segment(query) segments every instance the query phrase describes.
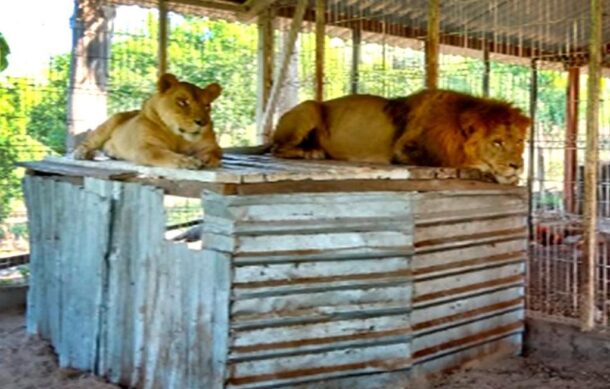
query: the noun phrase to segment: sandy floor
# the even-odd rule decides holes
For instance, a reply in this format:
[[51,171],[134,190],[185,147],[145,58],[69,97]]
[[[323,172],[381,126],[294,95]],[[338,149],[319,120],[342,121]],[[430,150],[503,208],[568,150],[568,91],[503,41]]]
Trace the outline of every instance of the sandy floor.
[[[513,358],[495,362],[485,367],[481,366],[452,375],[429,384],[429,388],[458,389],[537,389],[541,388],[562,389],[603,389],[610,388],[610,361],[601,361],[594,363],[559,359],[550,361],[534,356],[523,358]],[[52,349],[43,341],[26,336],[23,312],[0,312],[0,388],[5,389],[104,389],[119,388],[91,376],[70,370],[59,369]]]

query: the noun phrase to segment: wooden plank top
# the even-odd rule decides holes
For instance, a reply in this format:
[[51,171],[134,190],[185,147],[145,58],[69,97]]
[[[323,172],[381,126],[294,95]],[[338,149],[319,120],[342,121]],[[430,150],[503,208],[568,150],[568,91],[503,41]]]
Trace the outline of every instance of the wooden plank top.
[[74,160],[71,156],[59,157],[48,157],[41,161],[20,163],[20,165],[36,172],[72,176],[93,177],[119,180],[137,177],[158,178],[175,181],[185,181],[215,184],[252,184],[309,181],[400,180],[431,180],[462,179],[480,181],[486,181],[478,170],[472,169],[432,168],[424,167],[374,164],[324,160],[318,161],[280,159],[267,155],[242,155],[226,153],[223,158],[222,166],[214,169],[192,170],[143,166],[124,161],[105,159],[90,161]]

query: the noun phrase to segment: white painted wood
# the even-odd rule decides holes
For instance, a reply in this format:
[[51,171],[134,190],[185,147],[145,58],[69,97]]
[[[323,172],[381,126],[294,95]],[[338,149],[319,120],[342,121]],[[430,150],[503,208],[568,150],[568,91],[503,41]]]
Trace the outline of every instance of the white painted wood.
[[[443,349],[421,357],[415,357],[414,362],[431,358],[433,355],[438,354],[446,353],[452,349],[464,347],[465,345],[443,347],[443,345],[473,335],[492,330],[496,328],[513,324],[521,324],[519,331],[523,331],[524,309],[519,309],[514,311],[505,313],[457,326],[433,332],[420,335],[413,338],[412,343],[413,353],[433,347],[438,346]],[[486,339],[476,339],[470,343],[480,343]],[[489,336],[490,338],[498,335],[496,334]],[[513,328],[510,332],[516,332]]]
[[[523,253],[526,248],[526,241],[522,238],[518,238],[512,240],[502,241],[452,249],[448,249],[440,251],[435,251],[419,252],[413,259],[413,271],[422,271],[443,265],[448,265],[455,264],[453,270],[455,270],[455,266],[460,262],[482,258],[488,258],[509,253]],[[421,277],[427,277],[435,275],[438,273],[431,270],[421,275]]]
[[478,365],[485,359],[498,359],[520,354],[523,336],[521,331],[510,331],[490,338],[487,341],[454,349],[442,355],[437,356],[431,359],[416,362],[413,368],[412,375],[412,379],[425,378],[429,375],[445,371],[449,369],[471,364]]
[[365,275],[373,273],[381,274],[384,273],[393,273],[408,270],[408,260],[404,257],[396,257],[394,258],[378,258],[353,261],[333,261],[272,264],[267,263],[259,265],[235,267],[233,281],[238,288],[242,284],[247,285],[251,283],[269,281],[279,281],[286,280],[292,282],[297,282],[302,279],[310,279],[354,275]]
[[[487,269],[459,274],[448,277],[444,277],[420,281],[414,284],[414,295],[417,297],[445,290],[450,290],[469,286],[493,280],[497,280],[513,276],[522,275],[524,271],[524,264],[521,262]],[[457,292],[448,296],[441,297],[444,299],[454,299],[468,294],[482,292],[479,290],[473,290],[471,291]]]
[[[266,385],[278,384],[283,382],[288,383],[295,381],[299,378],[306,378],[310,379],[319,376],[327,377],[332,375],[324,371],[327,366],[334,366],[338,368],[334,375],[342,375],[358,373],[368,373],[382,371],[388,371],[409,367],[411,362],[409,345],[404,343],[375,346],[365,348],[356,348],[295,356],[286,356],[279,358],[265,359],[231,364],[231,374],[228,387],[238,387],[238,385],[231,385],[231,381],[241,378],[263,376]],[[279,372],[293,372],[294,376],[287,379],[273,378]],[[350,367],[347,370],[341,366]],[[315,373],[317,368],[321,372]]]
[[[465,298],[450,301],[439,304],[417,307],[412,311],[411,316],[413,325],[417,328],[414,332],[416,336],[420,333],[440,330],[447,327],[453,326],[458,323],[466,321],[471,321],[481,316],[488,316],[494,312],[510,310],[515,308],[515,306],[520,306],[522,310],[525,307],[523,302],[508,307],[496,308],[495,311],[491,311],[468,317],[449,320],[441,322],[442,319],[455,315],[459,315],[496,304],[504,302],[510,302],[524,297],[524,288],[521,286],[514,286],[509,288],[495,291],[479,295],[469,296]],[[417,326],[426,322],[434,321],[435,320],[440,321],[435,325],[419,329]]]
[[453,236],[461,238],[473,235],[483,234],[513,230],[517,228],[525,228],[525,217],[521,216],[510,216],[484,220],[471,219],[466,221],[455,223],[444,223],[436,225],[431,225],[417,226],[416,233],[416,242],[438,239],[445,239]]
[[[295,342],[294,346],[289,347],[291,349],[298,348],[297,341],[309,340],[311,344],[315,341],[324,346],[337,342],[331,338],[352,336],[356,339],[362,341],[375,333],[379,333],[378,338],[383,336],[383,332],[400,330],[403,335],[411,335],[410,320],[409,315],[397,315],[393,316],[377,317],[349,320],[344,320],[279,327],[275,327],[246,330],[235,330],[232,339],[232,348],[238,348],[248,346],[253,349],[257,347],[263,347],[267,349],[275,349],[284,350],[288,347],[279,348],[277,344]],[[232,352],[233,355],[245,353],[241,350]],[[366,333],[367,337],[362,336],[357,337]]]

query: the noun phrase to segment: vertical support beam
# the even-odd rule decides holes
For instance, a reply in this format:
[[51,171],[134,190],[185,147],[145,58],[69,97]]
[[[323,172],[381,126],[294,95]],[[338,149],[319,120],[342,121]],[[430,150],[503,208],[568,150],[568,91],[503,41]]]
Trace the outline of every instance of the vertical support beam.
[[160,76],[167,72],[167,56],[168,34],[168,13],[166,0],[159,0],[159,4],[158,8],[159,14],[159,23],[158,30],[159,34],[158,45],[158,75]]
[[[262,127],[265,129],[271,128],[273,122],[272,118],[275,111],[280,91],[286,75],[291,57],[304,16],[307,4],[307,0],[298,0],[293,17],[288,37],[284,46],[282,59],[279,71],[271,89],[269,99],[264,112],[262,123]],[[262,136],[263,143],[268,143],[271,138],[271,131],[265,131]]]
[[438,87],[439,59],[440,35],[440,0],[429,0],[427,35],[425,47],[426,77],[426,87],[429,89],[434,89]]
[[316,0],[316,18],[315,31],[316,37],[315,60],[315,77],[316,81],[315,88],[315,99],[318,101],[323,101],[324,97],[323,83],[324,79],[324,62],[325,40],[325,20],[326,0]]
[[535,152],[536,117],[536,113],[538,89],[538,78],[537,60],[533,59],[531,63],[530,99],[530,103],[529,112],[532,123],[530,128],[528,156],[528,192],[529,196],[528,209],[528,220],[529,238],[531,242],[534,238],[535,240],[533,225],[533,214],[534,210],[533,205],[533,192],[535,157]]
[[564,150],[565,154],[564,159],[564,207],[567,212],[574,212],[575,208],[575,187],[577,167],[577,159],[576,140],[578,132],[578,109],[579,81],[580,73],[578,67],[570,66],[568,70],[567,103],[566,110],[567,121]]
[[359,79],[359,67],[360,57],[361,35],[361,30],[358,26],[352,29],[352,56],[351,79],[351,86],[350,91],[353,95],[358,93]]
[[112,25],[115,14],[115,7],[102,0],[74,0],[74,13],[71,20],[72,26],[72,43],[69,86],[66,117],[68,132],[66,139],[66,150],[71,151],[78,144],[88,131],[95,128],[107,118],[107,83]]
[[482,90],[483,88],[483,96],[489,97],[490,93],[490,52],[487,40],[483,40],[483,62],[484,66],[483,81]]
[[586,331],[593,330],[595,323],[595,279],[597,252],[597,192],[599,112],[599,105],[601,70],[602,22],[602,0],[591,0],[591,13],[588,72],[587,121],[586,153],[585,168],[583,229],[584,229],[583,257],[581,265],[580,316],[581,330]]
[[274,54],[274,35],[273,22],[274,18],[271,9],[267,9],[259,14],[257,23],[258,27],[258,46],[257,101],[256,121],[257,123],[257,142],[261,144],[267,143],[268,139],[266,139],[265,134],[271,134],[271,122],[264,126],[263,121],[265,111],[269,98],[273,82]]

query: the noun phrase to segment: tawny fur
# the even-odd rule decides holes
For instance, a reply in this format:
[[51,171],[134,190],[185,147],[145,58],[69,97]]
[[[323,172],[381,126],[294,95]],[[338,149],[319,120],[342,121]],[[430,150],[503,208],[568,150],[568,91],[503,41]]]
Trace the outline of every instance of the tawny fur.
[[393,163],[440,167],[472,167],[490,174],[501,184],[516,184],[523,169],[523,154],[526,131],[532,122],[520,110],[505,102],[447,90],[424,90],[403,98],[391,99],[370,95],[351,95],[323,102],[307,101],[296,106],[281,117],[274,132],[272,153],[283,158],[331,159],[388,164]]
[[211,103],[221,94],[221,88],[216,82],[202,89],[190,83],[178,81],[173,74],[165,74],[159,78],[157,92],[144,102],[141,110],[117,113],[93,131],[82,144],[77,147],[74,153],[75,159],[92,159],[96,150],[103,149],[105,153],[114,158],[121,159],[144,165],[178,168],[197,169],[204,167],[215,167],[220,164],[222,151],[217,142],[211,119]]

